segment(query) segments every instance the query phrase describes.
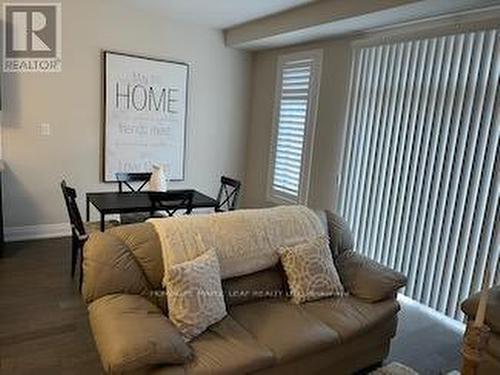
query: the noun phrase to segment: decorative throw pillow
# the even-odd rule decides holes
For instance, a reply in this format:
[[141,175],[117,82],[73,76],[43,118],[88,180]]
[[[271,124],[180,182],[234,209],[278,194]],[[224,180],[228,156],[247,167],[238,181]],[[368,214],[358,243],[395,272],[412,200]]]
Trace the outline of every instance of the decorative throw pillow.
[[203,332],[211,325],[223,319],[227,314],[221,283],[219,263],[215,250],[210,250],[193,260],[172,266],[166,273],[165,280],[169,314],[169,318],[179,330],[185,339],[189,341]]
[[323,235],[314,239],[293,246],[283,247],[279,249],[280,259],[286,274],[287,280],[292,298],[292,302],[299,304],[307,301],[311,301],[332,296],[341,296],[345,293],[335,266],[328,243],[328,238]]

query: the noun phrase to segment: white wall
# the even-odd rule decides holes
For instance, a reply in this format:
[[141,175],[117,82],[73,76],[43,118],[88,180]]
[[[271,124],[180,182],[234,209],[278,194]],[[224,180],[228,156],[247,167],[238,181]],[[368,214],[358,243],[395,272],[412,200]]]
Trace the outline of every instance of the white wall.
[[313,150],[313,155],[308,205],[315,208],[326,208],[335,209],[337,194],[337,188],[336,181],[340,168],[344,131],[344,122],[349,76],[350,40],[344,39],[339,39],[306,44],[290,48],[268,50],[255,53],[253,60],[253,84],[251,117],[247,148],[247,163],[245,183],[244,205],[248,207],[260,207],[274,205],[266,199],[267,174],[270,161],[270,152],[273,121],[273,104],[275,99],[276,63],[278,55],[299,51],[319,48],[323,50],[322,75],[321,79],[315,139]]
[[499,21],[497,13],[474,13],[416,23],[371,33],[361,36],[351,36],[343,38],[334,38],[286,48],[272,49],[256,52],[253,57],[252,99],[250,124],[247,147],[247,163],[243,204],[248,207],[261,207],[274,205],[266,198],[267,174],[270,158],[270,151],[273,120],[273,105],[275,98],[276,62],[279,55],[311,49],[322,49],[324,54],[323,58],[321,82],[311,176],[308,205],[314,208],[327,208],[335,210],[338,197],[338,179],[341,172],[341,166],[344,143],[346,109],[348,98],[348,87],[350,75],[350,62],[352,46],[358,44],[379,42],[410,39],[455,33],[465,30],[497,27]]
[[[68,222],[59,186],[60,179],[65,178],[78,189],[82,210],[84,192],[116,189],[115,185],[101,184],[102,80],[101,52],[106,49],[187,62],[191,65],[189,91],[186,161],[186,180],[174,186],[192,187],[213,195],[218,190],[218,179],[222,173],[242,179],[244,172],[250,68],[251,59],[247,53],[225,48],[221,31],[175,22],[166,15],[143,9],[127,8],[118,0],[62,0],[63,42],[63,65],[61,73],[24,73],[20,74],[2,73],[3,157],[7,167],[4,177],[4,204],[5,226],[18,230],[21,226],[56,224]],[[50,123],[53,135],[41,137],[38,126],[42,123]]]

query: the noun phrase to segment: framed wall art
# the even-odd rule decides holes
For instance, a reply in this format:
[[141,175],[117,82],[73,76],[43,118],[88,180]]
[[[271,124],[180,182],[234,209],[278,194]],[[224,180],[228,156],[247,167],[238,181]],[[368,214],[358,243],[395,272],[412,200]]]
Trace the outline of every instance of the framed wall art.
[[108,51],[104,51],[104,166],[104,182],[116,181],[116,172],[150,172],[154,164],[163,165],[169,180],[184,180],[184,170],[188,83],[189,68],[187,64]]

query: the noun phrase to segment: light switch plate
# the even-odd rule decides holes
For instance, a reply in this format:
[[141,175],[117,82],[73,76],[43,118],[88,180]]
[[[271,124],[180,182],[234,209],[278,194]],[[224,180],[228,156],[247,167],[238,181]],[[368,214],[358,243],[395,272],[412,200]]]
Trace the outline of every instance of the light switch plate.
[[40,123],[40,135],[45,136],[50,136],[51,132],[51,129],[50,124],[46,123],[42,123],[41,125]]

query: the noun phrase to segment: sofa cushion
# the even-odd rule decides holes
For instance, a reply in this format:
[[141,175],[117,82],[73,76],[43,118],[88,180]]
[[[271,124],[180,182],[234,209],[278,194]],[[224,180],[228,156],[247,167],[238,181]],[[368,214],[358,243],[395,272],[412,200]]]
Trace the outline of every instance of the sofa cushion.
[[369,303],[350,296],[341,298],[332,298],[310,302],[301,305],[305,311],[325,324],[335,331],[343,342],[355,336],[361,335],[376,326],[392,318],[399,310],[399,303],[395,300],[387,300],[376,303]]
[[260,344],[270,349],[274,354],[278,361],[285,361],[309,354],[324,349],[338,341],[338,335],[326,325],[302,309],[301,305],[292,304],[284,300],[264,300],[256,302],[230,307],[230,315],[242,326],[255,337]]
[[333,256],[335,257],[339,255],[344,251],[353,249],[354,243],[353,235],[347,223],[343,218],[336,214],[332,212],[327,210],[325,213],[327,225],[330,241],[330,247],[332,251]]
[[240,374],[249,373],[272,366],[275,361],[272,352],[268,349],[262,346],[243,328],[230,316],[226,316],[224,319],[208,328],[203,334],[193,340],[190,344],[193,351],[193,359],[180,368],[180,366],[174,367],[170,366],[166,373],[199,374]]
[[291,292],[292,302],[297,304],[305,302],[333,296],[342,296],[345,292],[334,264],[331,252],[329,248],[328,237],[324,236],[320,236],[292,246],[285,246],[279,249],[280,259],[286,274],[287,282]]
[[159,289],[164,275],[164,271],[162,258],[160,241],[153,226],[148,223],[138,223],[140,224],[123,225],[109,230],[108,233],[119,238],[122,242],[126,244],[129,249],[133,254],[154,289]]
[[191,351],[177,330],[163,314],[159,309],[144,298],[136,295],[116,294],[103,297],[95,301],[88,306],[90,322],[99,353],[104,367],[108,371],[118,372],[125,371],[131,371],[157,364],[178,364],[187,362],[191,356]]
[[175,265],[168,269],[165,276],[168,302],[169,317],[188,341],[205,331],[211,325],[225,317],[227,313],[221,284],[219,264],[216,252],[212,249],[193,260]]
[[285,276],[282,267],[278,264],[277,266],[261,271],[256,272],[251,274],[223,280],[222,284],[227,306],[250,302],[265,298],[269,298],[284,297],[287,291]]
[[89,303],[97,299],[106,295],[119,293],[148,295],[151,285],[145,276],[134,255],[123,241],[108,232],[95,232],[90,235],[84,247],[83,269],[84,273],[82,289],[82,294],[86,303]]

